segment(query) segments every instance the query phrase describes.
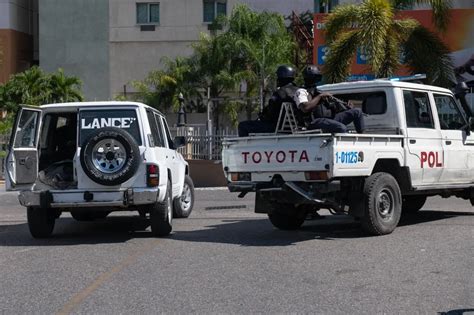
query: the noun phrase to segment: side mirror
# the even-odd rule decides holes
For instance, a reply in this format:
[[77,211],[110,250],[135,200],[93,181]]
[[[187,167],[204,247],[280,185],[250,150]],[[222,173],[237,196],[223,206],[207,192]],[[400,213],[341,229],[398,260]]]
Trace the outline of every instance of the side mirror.
[[186,145],[186,140],[184,136],[176,136],[173,141],[174,146],[176,149],[180,147],[182,147]]

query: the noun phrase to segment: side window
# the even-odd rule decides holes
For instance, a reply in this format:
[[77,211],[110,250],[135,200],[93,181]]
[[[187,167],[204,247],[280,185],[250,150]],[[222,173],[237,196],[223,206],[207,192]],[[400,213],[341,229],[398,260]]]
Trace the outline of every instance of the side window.
[[159,137],[157,125],[156,123],[154,114],[149,110],[145,111],[147,112],[148,121],[150,126],[151,132],[151,137],[150,146],[159,146],[158,143]]
[[434,94],[435,103],[437,108],[441,129],[451,129],[458,130],[465,126],[466,122],[457,105],[453,98],[451,96],[438,94]]
[[423,92],[408,91],[403,91],[407,126],[407,127],[412,128],[434,128],[434,124],[433,119],[432,112],[429,101],[428,94]]
[[161,147],[165,147],[165,138],[163,130],[163,126],[161,118],[158,114],[155,114],[155,119],[157,126],[158,136],[157,145]]
[[175,149],[172,138],[171,137],[171,136],[167,123],[164,119],[163,121],[164,125],[167,139],[168,139],[169,148],[171,149]]
[[39,116],[39,112],[30,110],[22,110],[20,120],[17,127],[15,140],[14,143],[14,148],[32,148],[36,147],[36,127],[38,123]]
[[365,114],[372,115],[381,115],[386,113],[387,109],[387,100],[385,92],[380,91],[378,92],[374,92],[366,93],[368,92],[360,93],[356,93],[336,95],[336,97],[341,99],[351,104],[353,108],[360,108]]

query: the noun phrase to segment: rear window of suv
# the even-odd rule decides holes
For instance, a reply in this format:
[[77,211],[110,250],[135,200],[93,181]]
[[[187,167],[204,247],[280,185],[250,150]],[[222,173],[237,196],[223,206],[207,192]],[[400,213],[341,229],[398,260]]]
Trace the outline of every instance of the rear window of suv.
[[84,140],[85,140],[97,129],[108,127],[114,127],[122,129],[128,132],[136,141],[138,145],[142,144],[136,110],[132,109],[94,109],[92,110],[81,110],[79,116],[79,123],[80,137],[79,142],[82,146]]

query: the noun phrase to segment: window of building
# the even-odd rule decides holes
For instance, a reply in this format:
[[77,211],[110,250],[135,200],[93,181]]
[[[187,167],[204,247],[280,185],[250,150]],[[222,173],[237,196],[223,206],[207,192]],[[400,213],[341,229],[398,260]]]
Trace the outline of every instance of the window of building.
[[339,4],[339,0],[314,0],[314,12],[317,13],[327,13],[332,12],[333,9]]
[[136,5],[137,19],[137,24],[159,24],[160,20],[160,8],[159,3],[137,3]]
[[203,21],[206,23],[212,23],[218,15],[226,15],[227,13],[227,4],[226,0],[203,0]]

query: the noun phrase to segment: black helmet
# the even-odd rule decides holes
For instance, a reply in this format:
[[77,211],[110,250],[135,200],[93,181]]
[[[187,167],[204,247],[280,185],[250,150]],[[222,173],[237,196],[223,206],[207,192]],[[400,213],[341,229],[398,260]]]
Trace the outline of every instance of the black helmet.
[[320,70],[317,66],[313,65],[308,65],[303,71],[303,77],[306,83],[314,83],[318,82],[322,80],[322,75]]
[[283,65],[279,66],[276,73],[278,79],[294,79],[295,77],[295,70],[290,66]]

